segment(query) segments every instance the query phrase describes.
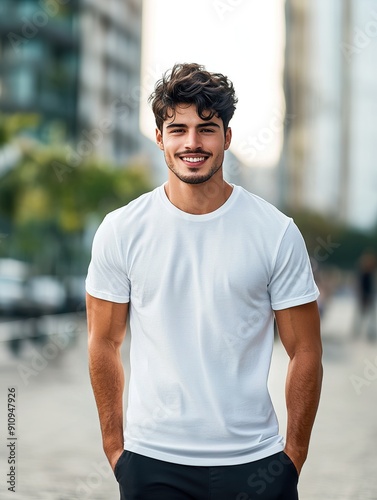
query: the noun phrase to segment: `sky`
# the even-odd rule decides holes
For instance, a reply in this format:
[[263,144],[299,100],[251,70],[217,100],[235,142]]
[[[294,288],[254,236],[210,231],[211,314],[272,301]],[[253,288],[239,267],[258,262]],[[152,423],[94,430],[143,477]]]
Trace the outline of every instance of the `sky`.
[[231,123],[233,138],[231,149],[245,164],[256,166],[274,166],[278,160],[282,144],[282,133],[285,107],[282,84],[284,60],[285,29],[284,24],[284,0],[172,0],[144,0],[143,9],[142,97],[142,106],[140,120],[142,132],[154,141],[155,133],[154,116],[147,102],[148,95],[152,92],[155,81],[161,78],[163,72],[172,67],[175,62],[196,62],[203,65],[210,71],[223,73],[233,81],[238,99],[237,109]]

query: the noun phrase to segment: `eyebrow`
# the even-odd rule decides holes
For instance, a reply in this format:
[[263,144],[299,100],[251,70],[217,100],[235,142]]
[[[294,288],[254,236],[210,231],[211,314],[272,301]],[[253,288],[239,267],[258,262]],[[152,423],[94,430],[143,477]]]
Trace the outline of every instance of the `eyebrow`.
[[[214,122],[210,122],[204,123],[197,125],[197,128],[201,128],[214,127],[220,128],[220,125]],[[169,128],[187,128],[187,125],[185,124],[173,123],[171,124],[166,126],[167,130]]]

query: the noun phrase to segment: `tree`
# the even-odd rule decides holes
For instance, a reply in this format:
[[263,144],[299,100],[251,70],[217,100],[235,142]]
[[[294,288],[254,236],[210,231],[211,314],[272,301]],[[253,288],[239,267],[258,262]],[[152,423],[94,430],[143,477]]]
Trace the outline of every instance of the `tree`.
[[33,146],[25,152],[24,158],[17,167],[8,172],[2,177],[0,185],[0,233],[9,233],[6,243],[0,246],[0,256],[10,255],[34,263],[39,272],[57,274],[84,272],[87,266],[87,252],[82,243],[87,225],[94,217],[99,223],[106,213],[127,203],[143,193],[152,189],[147,170],[141,166],[129,165],[122,168],[116,168],[109,164],[88,160],[76,167],[67,164],[64,153],[55,149]]

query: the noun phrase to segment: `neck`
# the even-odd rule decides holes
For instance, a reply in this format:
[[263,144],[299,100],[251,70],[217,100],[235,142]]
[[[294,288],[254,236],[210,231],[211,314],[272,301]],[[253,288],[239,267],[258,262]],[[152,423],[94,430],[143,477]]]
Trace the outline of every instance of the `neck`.
[[233,187],[225,181],[222,177],[215,174],[212,178],[205,182],[200,184],[188,184],[181,181],[173,173],[173,176],[169,175],[168,181],[165,185],[165,192],[171,203],[181,210],[188,213],[196,215],[206,214],[214,211],[224,204],[231,194]]

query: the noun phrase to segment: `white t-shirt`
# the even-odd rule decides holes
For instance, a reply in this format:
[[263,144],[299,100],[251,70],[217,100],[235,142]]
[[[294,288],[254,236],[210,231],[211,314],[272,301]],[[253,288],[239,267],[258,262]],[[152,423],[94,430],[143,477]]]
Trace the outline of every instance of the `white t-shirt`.
[[201,215],[193,215],[180,210],[171,203],[162,185],[107,215],[95,235],[86,284],[87,293],[95,297],[119,303],[129,302],[131,338],[129,396],[124,437],[126,449],[146,456],[179,464],[210,466],[240,464],[270,456],[284,449],[284,439],[278,432],[278,423],[268,391],[267,382],[274,340],[273,323],[273,310],[289,308],[316,300],[318,295],[304,241],[293,221],[267,202],[236,185],[227,201],[215,211]]

